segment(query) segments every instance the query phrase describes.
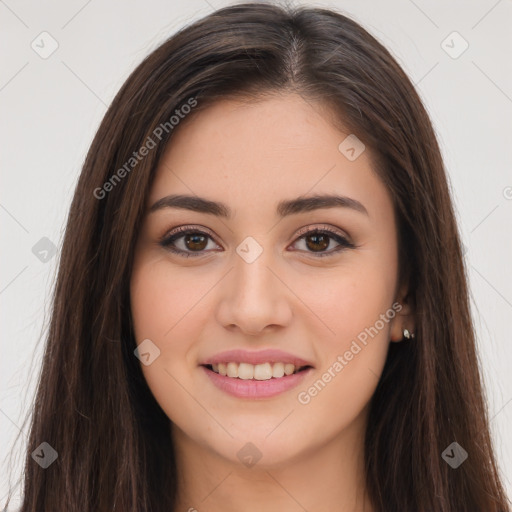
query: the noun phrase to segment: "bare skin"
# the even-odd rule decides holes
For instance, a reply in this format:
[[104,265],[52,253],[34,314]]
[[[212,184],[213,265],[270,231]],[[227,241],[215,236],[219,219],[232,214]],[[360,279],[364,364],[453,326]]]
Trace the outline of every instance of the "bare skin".
[[[401,341],[403,328],[414,329],[411,309],[405,301],[406,289],[398,286],[397,228],[391,198],[372,168],[368,149],[352,162],[337,148],[348,135],[334,128],[322,106],[304,101],[299,95],[279,95],[251,104],[233,101],[220,101],[179,126],[160,164],[149,197],[148,208],[167,195],[185,194],[223,203],[232,210],[230,218],[172,207],[160,208],[146,215],[136,249],[131,285],[132,310],[137,344],[149,338],[161,353],[149,366],[141,365],[151,391],[171,421],[180,479],[177,511],[313,512],[338,511],[372,511],[364,483],[363,444],[369,403],[383,369],[390,341]],[[256,351],[277,348],[310,361],[313,368],[299,385],[276,396],[262,399],[234,397],[214,386],[200,363],[220,352],[232,349]],[[366,210],[338,206],[279,216],[275,208],[280,201],[323,194],[335,194],[357,200]],[[159,240],[185,224],[206,237],[199,239],[185,235],[173,240],[174,247],[193,255],[184,257],[159,244]],[[249,264],[236,249],[250,236],[263,251]],[[298,230],[321,230],[327,227],[353,245],[346,248],[330,236],[321,240]],[[237,453],[245,447],[257,462],[252,466]],[[362,343],[360,334],[373,325],[378,332]],[[325,385],[318,391],[307,391],[320,379]],[[334,363],[343,359],[342,370]]]

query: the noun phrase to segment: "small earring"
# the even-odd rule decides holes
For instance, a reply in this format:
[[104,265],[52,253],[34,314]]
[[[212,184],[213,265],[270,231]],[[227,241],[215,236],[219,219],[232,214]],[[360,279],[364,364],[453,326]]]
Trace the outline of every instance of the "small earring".
[[414,338],[415,338],[415,334],[409,331],[408,329],[404,328],[403,331],[403,337],[408,340]]

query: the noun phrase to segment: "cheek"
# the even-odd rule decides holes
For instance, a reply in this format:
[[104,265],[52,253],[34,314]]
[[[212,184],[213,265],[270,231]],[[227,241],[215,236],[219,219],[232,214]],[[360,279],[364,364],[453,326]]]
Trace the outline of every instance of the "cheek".
[[[307,297],[307,304],[322,322],[324,328],[322,338],[327,345],[328,349],[323,351],[332,355],[333,351],[347,350],[350,345],[351,340],[355,339],[361,334],[360,339],[364,339],[364,333],[377,323],[378,334],[374,335],[375,339],[388,340],[390,325],[390,320],[382,322],[381,315],[388,313],[393,302],[395,286],[396,273],[392,264],[386,265],[379,261],[366,263],[360,260],[323,276],[319,273],[313,278],[304,277],[302,294]],[[307,283],[315,282],[314,287]]]
[[327,410],[331,411],[333,420],[346,424],[360,413],[373,395],[386,360],[389,343],[391,322],[397,312],[392,308],[396,281],[396,261],[392,252],[388,250],[387,258],[382,256],[385,252],[381,250],[379,258],[370,252],[360,255],[337,272],[335,278],[332,273],[324,278],[317,274],[314,285],[308,294],[308,304],[321,320],[325,328],[317,340],[317,352],[322,363],[318,373],[300,391],[299,401],[309,412]]
[[185,330],[199,328],[200,321],[194,317],[195,311],[194,307],[207,290],[206,285],[203,281],[200,288],[194,285],[199,284],[198,279],[191,281],[189,272],[180,270],[169,271],[169,263],[164,258],[156,259],[147,258],[146,261],[134,265],[131,281],[131,306],[136,338],[138,342],[145,338],[155,339],[161,350],[167,347],[174,348],[172,341],[178,331],[181,338],[187,338]]
[[144,260],[140,259],[135,261],[130,284],[131,307],[135,336],[138,345],[145,339],[150,339],[159,350],[159,355],[148,365],[141,364],[141,368],[146,381],[153,395],[170,419],[180,418],[180,411],[188,411],[190,406],[189,398],[180,385],[187,382],[190,370],[188,362],[193,360],[194,341],[198,336],[196,331],[201,328],[201,320],[194,316],[194,305],[199,300],[198,293],[181,272],[169,272],[169,264],[163,259],[150,258],[146,255]]
[[[188,348],[185,340],[192,340],[193,336],[189,336],[182,329],[194,327],[193,313],[186,297],[186,288],[179,283],[179,275],[169,273],[165,260],[146,259],[135,263],[130,284],[131,307],[135,336],[137,344],[147,339],[151,340],[158,349],[160,353],[151,365],[143,365],[142,369],[151,388],[157,387],[170,378],[165,369],[175,374],[176,368],[185,367],[183,363]],[[179,343],[176,338],[178,331],[180,335]],[[177,361],[181,361],[181,365],[177,365]]]

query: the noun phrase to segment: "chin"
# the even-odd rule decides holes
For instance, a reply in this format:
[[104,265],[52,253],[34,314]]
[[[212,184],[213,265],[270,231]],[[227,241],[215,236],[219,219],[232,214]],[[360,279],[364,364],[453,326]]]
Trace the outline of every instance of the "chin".
[[308,449],[305,446],[302,450],[295,438],[285,431],[279,434],[275,432],[269,435],[269,430],[257,431],[247,429],[243,434],[239,432],[232,432],[235,439],[228,439],[220,444],[216,441],[211,447],[217,454],[231,463],[251,469],[255,466],[260,469],[265,469],[269,470],[274,469],[289,463],[298,457]]

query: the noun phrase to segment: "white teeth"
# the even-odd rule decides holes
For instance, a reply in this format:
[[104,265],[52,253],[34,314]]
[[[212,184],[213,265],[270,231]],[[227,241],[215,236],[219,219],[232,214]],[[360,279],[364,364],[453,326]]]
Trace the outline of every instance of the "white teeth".
[[272,372],[272,376],[275,378],[279,378],[284,376],[284,364],[282,363],[275,363],[273,366]]
[[238,373],[238,365],[235,363],[231,362],[227,364],[227,376],[230,377],[235,377],[235,378],[239,376]]
[[265,363],[254,365],[247,363],[228,362],[228,363],[211,364],[213,371],[223,376],[245,380],[253,379],[263,381],[290,375],[296,372],[299,369],[294,364],[278,362],[276,363]]
[[[241,363],[238,365],[238,377],[241,379],[247,380],[249,379],[253,379],[254,375],[254,365],[246,363]],[[236,363],[228,363],[231,364],[236,365]]]
[[269,363],[265,363],[263,364],[259,364],[254,366],[254,379],[259,380],[269,380],[273,375],[272,367]]
[[284,365],[284,372],[286,375],[290,375],[294,372],[295,368],[296,367],[292,364],[288,364],[290,363]]

